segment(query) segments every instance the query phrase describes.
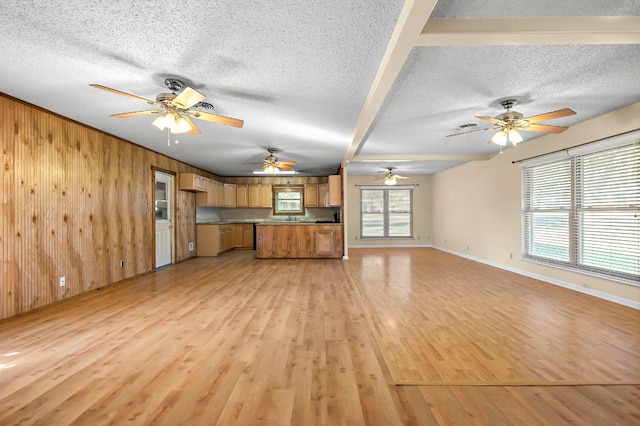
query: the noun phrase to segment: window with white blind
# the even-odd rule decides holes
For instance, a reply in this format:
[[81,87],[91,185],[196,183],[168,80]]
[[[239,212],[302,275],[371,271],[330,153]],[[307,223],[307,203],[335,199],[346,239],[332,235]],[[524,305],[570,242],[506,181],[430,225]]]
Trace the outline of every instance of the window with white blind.
[[608,142],[606,149],[600,144],[562,152],[562,158],[538,160],[530,163],[523,163],[522,175],[523,211],[523,259],[577,271],[633,284],[640,285],[640,136],[636,133]]
[[413,194],[413,186],[396,186],[392,187],[370,186],[362,186],[361,191],[361,238],[386,238],[390,239],[399,238],[412,238],[413,228],[412,224],[413,216],[412,208]]

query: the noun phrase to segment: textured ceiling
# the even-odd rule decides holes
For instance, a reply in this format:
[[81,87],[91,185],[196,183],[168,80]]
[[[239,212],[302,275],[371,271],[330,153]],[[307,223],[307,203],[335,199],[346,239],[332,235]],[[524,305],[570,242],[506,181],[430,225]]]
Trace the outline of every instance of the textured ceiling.
[[[473,116],[500,114],[499,101],[509,97],[520,101],[515,109],[528,116],[567,107],[579,114],[556,120],[549,124],[569,126],[640,101],[640,1],[555,1],[521,2],[485,1],[376,1],[370,0],[307,2],[281,0],[249,1],[170,2],[151,0],[136,2],[25,1],[5,0],[0,5],[1,38],[4,47],[0,70],[1,92],[223,176],[249,175],[257,166],[243,163],[259,162],[273,146],[280,160],[298,162],[296,169],[304,175],[327,175],[348,164],[348,174],[374,175],[383,167],[395,166],[404,174],[429,174],[495,153],[499,147],[486,144],[490,132],[445,138],[466,123],[483,124]],[[163,79],[174,76],[206,95],[216,113],[245,120],[242,130],[195,119],[202,135],[178,136],[180,143],[167,146],[167,135],[151,125],[154,117],[112,118],[111,114],[147,109],[145,104],[89,87],[93,82],[149,99],[166,90]],[[526,132],[525,142],[543,134]],[[401,163],[388,161],[400,158],[412,161]]]

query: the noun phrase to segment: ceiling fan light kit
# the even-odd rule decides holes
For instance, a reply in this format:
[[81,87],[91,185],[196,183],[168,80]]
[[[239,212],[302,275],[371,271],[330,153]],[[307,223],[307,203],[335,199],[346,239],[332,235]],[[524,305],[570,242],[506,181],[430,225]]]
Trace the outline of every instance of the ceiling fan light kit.
[[167,129],[170,133],[176,134],[187,133],[191,132],[193,128],[187,119],[183,116],[179,114],[170,112],[166,112],[155,119],[152,124],[156,127],[161,130]]
[[398,184],[397,183],[397,179],[407,179],[410,177],[401,176],[397,174],[393,173],[394,168],[392,167],[387,167],[386,169],[388,170],[383,176],[379,177],[374,177],[374,180],[378,180],[382,179],[384,180],[384,184],[389,186]]

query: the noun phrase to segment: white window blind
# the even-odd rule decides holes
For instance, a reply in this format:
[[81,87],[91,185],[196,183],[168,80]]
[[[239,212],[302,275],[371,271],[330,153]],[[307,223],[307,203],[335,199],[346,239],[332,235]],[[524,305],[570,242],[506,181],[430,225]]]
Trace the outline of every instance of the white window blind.
[[561,267],[633,284],[640,285],[640,144],[637,140],[631,144],[589,153],[569,155],[564,159],[523,167],[523,259]]

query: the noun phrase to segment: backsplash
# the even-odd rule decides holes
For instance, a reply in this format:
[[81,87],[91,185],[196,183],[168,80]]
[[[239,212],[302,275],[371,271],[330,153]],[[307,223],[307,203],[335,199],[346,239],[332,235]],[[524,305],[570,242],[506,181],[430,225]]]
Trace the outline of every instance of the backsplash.
[[[274,216],[272,209],[266,208],[230,208],[208,207],[196,207],[196,222],[228,221],[249,222],[254,221],[258,222],[282,220],[283,216]],[[340,208],[336,207],[334,208],[305,208],[305,216],[299,215],[295,216],[296,220],[302,222],[320,220],[334,221],[334,213],[338,213],[339,218]]]

